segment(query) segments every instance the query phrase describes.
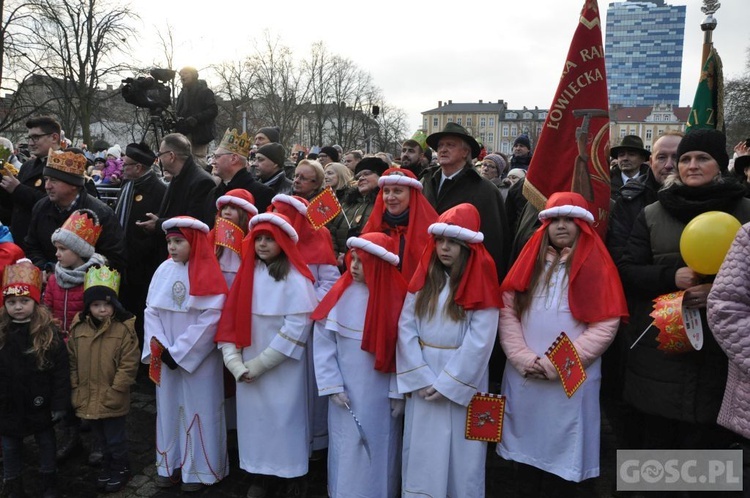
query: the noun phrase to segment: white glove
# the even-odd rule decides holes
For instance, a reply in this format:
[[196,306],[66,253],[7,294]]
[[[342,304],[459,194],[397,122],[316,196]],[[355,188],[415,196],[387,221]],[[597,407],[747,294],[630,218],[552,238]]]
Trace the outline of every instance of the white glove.
[[418,395],[423,398],[427,401],[436,401],[442,399],[443,395],[436,390],[433,386],[428,386],[430,387],[423,388],[418,391]]
[[241,378],[243,374],[247,373],[247,369],[243,363],[240,350],[232,343],[221,343],[220,346],[222,352],[224,364],[237,381]]
[[285,355],[269,347],[261,352],[258,356],[248,361],[243,365],[247,368],[249,379],[256,379],[268,371],[277,366],[287,358]]
[[331,394],[330,398],[333,403],[341,407],[345,408],[350,402],[349,398],[345,392],[341,392],[339,393]]
[[397,418],[404,414],[405,408],[405,399],[390,399],[391,417]]

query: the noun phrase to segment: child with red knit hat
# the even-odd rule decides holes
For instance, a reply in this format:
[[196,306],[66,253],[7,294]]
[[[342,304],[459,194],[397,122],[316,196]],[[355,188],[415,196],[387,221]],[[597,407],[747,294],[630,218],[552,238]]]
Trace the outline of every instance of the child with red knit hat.
[[447,210],[428,229],[434,240],[427,248],[410,283],[399,322],[397,357],[397,379],[399,392],[407,395],[403,446],[403,497],[445,496],[469,498],[484,496],[486,442],[465,439],[465,424],[468,406],[475,393],[488,390],[488,365],[496,335],[500,303],[499,286],[494,262],[482,243],[484,236],[479,230],[480,218],[475,206],[464,203]]
[[214,345],[215,333],[227,293],[226,283],[207,236],[209,229],[203,222],[188,216],[179,216],[163,222],[170,258],[159,266],[150,284],[144,316],[145,337],[142,363],[156,362],[154,369],[160,364],[160,380],[156,388],[157,414],[156,448],[157,472],[156,487],[167,488],[181,483],[182,491],[193,492],[217,482],[227,475],[229,469],[227,453],[221,354]]
[[281,485],[285,496],[304,496],[309,452],[309,419],[307,407],[308,372],[306,350],[311,321],[310,316],[318,302],[313,289],[313,277],[296,246],[299,237],[287,217],[276,213],[263,213],[251,218],[251,231],[244,243],[248,246],[222,315],[216,338],[224,356],[224,363],[237,381],[237,413],[240,468],[257,475],[247,494],[249,498],[266,496],[274,484]]
[[245,189],[233,189],[218,198],[216,202],[217,212],[214,228],[209,232],[209,241],[213,246],[228,287],[231,287],[241,262],[242,254],[242,241],[247,234],[250,218],[258,214],[253,195]]
[[[501,388],[507,400],[502,441],[497,445],[497,453],[505,459],[517,462],[517,484],[524,496],[550,496],[578,496],[575,483],[599,475],[599,464],[601,356],[614,338],[621,318],[627,316],[627,308],[617,269],[602,241],[592,227],[594,218],[585,199],[579,193],[559,192],[550,196],[539,216],[542,225],[524,247],[502,285],[503,306],[500,321],[500,342],[508,358]],[[546,353],[561,333],[566,332],[588,377],[569,397],[560,381],[560,375]],[[548,480],[549,489],[541,487]]]
[[[347,262],[349,268],[320,303],[311,318],[317,321],[314,334],[315,370],[319,394],[330,399],[329,412],[328,493],[332,497],[394,497],[398,495],[400,480],[401,420],[404,402],[395,385],[395,353],[398,330],[398,320],[408,286],[399,272],[396,243],[386,234],[375,232],[347,239]],[[360,443],[360,436],[349,409],[354,412],[368,437],[368,447]]]

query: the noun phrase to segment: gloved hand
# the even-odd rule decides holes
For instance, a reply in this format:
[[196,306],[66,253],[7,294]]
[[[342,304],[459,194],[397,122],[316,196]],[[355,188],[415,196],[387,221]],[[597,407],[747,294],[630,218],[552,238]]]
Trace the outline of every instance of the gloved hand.
[[442,399],[443,395],[438,392],[433,386],[428,386],[430,387],[423,388],[418,391],[418,395],[423,398],[427,401],[436,401]]
[[345,408],[350,402],[348,396],[344,391],[339,393],[335,393],[330,396],[331,401],[338,406]]
[[405,399],[390,399],[391,417],[393,418],[397,418],[404,414],[405,408]]
[[248,375],[252,381],[254,380],[284,361],[287,357],[281,353],[269,347],[261,352],[258,356],[245,363],[245,366],[248,370]]
[[162,353],[161,358],[162,362],[168,366],[171,370],[175,370],[178,366],[178,365],[171,355],[168,349],[165,349]]
[[56,423],[63,419],[66,414],[66,411],[62,410],[54,410],[51,412],[52,422]]
[[224,364],[237,381],[239,381],[243,375],[247,373],[247,369],[243,363],[240,351],[234,343],[221,343],[219,346],[222,352]]

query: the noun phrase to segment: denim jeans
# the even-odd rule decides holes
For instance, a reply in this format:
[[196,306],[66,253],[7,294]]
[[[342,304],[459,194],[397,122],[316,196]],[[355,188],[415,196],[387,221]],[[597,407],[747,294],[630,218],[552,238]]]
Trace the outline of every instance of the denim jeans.
[[128,454],[126,427],[126,416],[118,417],[90,420],[92,430],[101,443],[103,448],[105,465],[111,464],[128,466]]
[[[5,435],[2,435],[3,463],[3,477],[5,480],[19,477],[22,473],[22,464],[23,438]],[[41,473],[51,473],[56,471],[56,442],[54,430],[51,426],[49,429],[34,434],[35,439],[39,448],[39,453],[40,461],[39,465]]]

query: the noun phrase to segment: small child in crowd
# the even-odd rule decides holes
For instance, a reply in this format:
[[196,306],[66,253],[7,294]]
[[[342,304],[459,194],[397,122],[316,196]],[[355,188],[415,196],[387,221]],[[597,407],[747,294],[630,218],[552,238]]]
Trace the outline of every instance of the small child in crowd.
[[[594,217],[588,210],[588,203],[578,193],[560,192],[550,196],[543,211],[539,215],[542,225],[527,243],[502,284],[504,306],[500,318],[500,342],[508,358],[501,388],[507,400],[502,441],[497,446],[497,453],[505,459],[517,462],[517,483],[519,496],[545,496],[578,497],[576,483],[599,475],[601,356],[615,337],[621,317],[627,316],[627,308],[617,270],[601,239],[592,228]],[[545,353],[562,331],[569,337],[587,374],[586,379],[570,398],[566,395],[555,367]]]
[[72,403],[78,418],[90,420],[95,436],[103,445],[103,459],[102,470],[97,481],[97,488],[108,493],[121,490],[130,478],[130,467],[127,451],[126,416],[130,408],[130,386],[135,383],[139,361],[139,348],[134,315],[123,309],[117,298],[120,281],[119,273],[106,267],[91,268],[87,271],[84,286],[84,300],[85,310],[78,315],[72,327],[67,345],[70,358],[70,372],[72,392]]
[[432,497],[475,498],[484,496],[487,442],[465,439],[465,424],[468,406],[475,393],[488,390],[488,363],[496,338],[500,303],[499,286],[494,262],[482,243],[484,236],[479,230],[480,218],[477,209],[469,204],[460,204],[443,213],[428,229],[435,239],[424,253],[411,282],[400,318],[397,354],[397,379],[399,392],[407,395],[403,447],[403,497]]
[[2,284],[4,305],[0,313],[0,430],[2,434],[4,494],[11,498],[25,497],[22,480],[23,437],[33,434],[39,449],[40,480],[44,498],[55,498],[59,496],[56,481],[56,443],[53,424],[62,419],[70,402],[70,377],[67,351],[48,309],[39,304],[42,281],[41,272],[28,260],[21,260],[16,264],[5,267]]
[[[319,394],[330,399],[329,414],[328,489],[330,497],[393,498],[399,495],[400,475],[401,427],[404,402],[395,385],[395,355],[400,311],[406,294],[407,285],[397,267],[399,260],[395,241],[384,233],[376,232],[347,239],[347,247],[351,249],[346,256],[349,268],[324,298],[311,317],[317,321],[314,334],[315,369]],[[368,438],[368,448],[360,443],[360,436],[349,409],[355,413]]]
[[[44,304],[51,310],[66,341],[75,315],[84,310],[84,280],[86,272],[90,267],[106,265],[106,259],[95,251],[95,246],[102,232],[102,228],[97,215],[92,210],[83,209],[72,212],[61,228],[54,231],[51,239],[56,249],[57,262],[54,269],[54,274],[49,277],[43,299]],[[73,409],[69,409],[63,422],[64,438],[56,457],[62,461],[81,447],[80,429],[81,421],[75,417]],[[102,460],[101,442],[94,437],[89,458],[90,465],[99,465]]]
[[243,260],[223,312],[216,337],[223,354],[225,364],[237,381],[237,413],[240,468],[257,475],[246,496],[250,498],[261,498],[269,495],[271,487],[282,486],[283,496],[305,496],[307,481],[310,427],[307,408],[308,376],[306,349],[311,323],[309,316],[317,305],[312,275],[296,246],[298,235],[284,215],[273,213],[263,213],[251,218],[251,232],[244,242],[250,246],[243,253]]
[[154,368],[160,371],[160,380],[156,388],[157,417],[156,446],[157,472],[156,487],[167,488],[180,484],[183,492],[196,492],[223,479],[229,472],[226,434],[221,354],[214,343],[216,329],[227,292],[227,286],[207,236],[209,229],[203,222],[188,216],[178,216],[163,222],[170,258],[161,264],[153,276],[148,293],[144,324],[145,333],[142,359],[144,363],[155,363]]
[[215,253],[228,287],[231,287],[241,262],[242,256],[242,242],[249,229],[249,218],[258,214],[253,195],[245,189],[233,189],[217,199],[216,204],[217,209],[216,224],[209,234],[209,240],[215,248]]

